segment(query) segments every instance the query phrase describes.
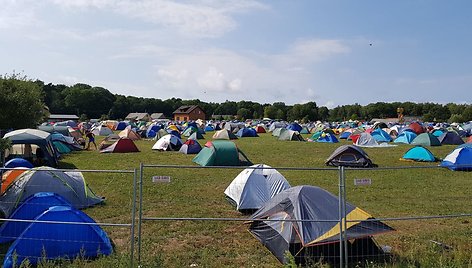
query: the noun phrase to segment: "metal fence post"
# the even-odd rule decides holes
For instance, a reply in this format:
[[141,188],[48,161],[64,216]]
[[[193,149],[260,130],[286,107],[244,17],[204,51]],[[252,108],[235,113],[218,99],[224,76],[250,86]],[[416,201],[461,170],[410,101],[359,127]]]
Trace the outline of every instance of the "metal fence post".
[[142,162],[140,164],[140,172],[139,191],[139,207],[138,226],[138,267],[141,267],[141,255],[142,225],[142,210],[143,210],[142,206],[143,202],[143,172],[144,166]]
[[136,206],[136,200],[137,188],[136,190],[137,182],[137,169],[134,169],[133,182],[133,196],[132,201],[133,205],[132,206],[131,225],[131,234],[130,241],[131,245],[130,260],[130,267],[133,268],[134,266],[134,254],[135,234],[135,226]]
[[344,220],[344,224],[343,228],[344,232],[343,240],[344,248],[345,267],[348,267],[348,256],[349,254],[348,249],[348,245],[347,226],[347,204],[346,189],[346,185],[345,168],[341,166],[341,175],[343,183],[343,210]]
[[344,184],[344,179],[342,174],[343,172],[343,167],[339,165],[338,169],[339,175],[339,185],[338,183],[339,188],[339,192],[338,196],[339,202],[338,206],[339,218],[339,226],[340,230],[339,237],[339,258],[340,266],[338,267],[344,267],[344,261],[343,234],[343,218],[344,210],[343,206],[344,204],[343,200]]

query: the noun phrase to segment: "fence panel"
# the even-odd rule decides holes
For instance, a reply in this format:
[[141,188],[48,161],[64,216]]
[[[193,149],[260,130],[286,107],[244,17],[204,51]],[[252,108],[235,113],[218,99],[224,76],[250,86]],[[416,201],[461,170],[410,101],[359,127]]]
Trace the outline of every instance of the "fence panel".
[[91,267],[102,267],[111,263],[120,262],[122,267],[128,267],[133,266],[135,213],[136,209],[136,190],[137,170],[62,170],[47,168],[38,168],[22,171],[17,178],[6,178],[19,171],[2,168],[3,177],[0,207],[3,214],[0,230],[1,252],[4,265],[19,264],[24,261],[32,263],[50,263],[54,258],[54,263],[64,265],[72,261],[81,262],[85,259],[94,258],[113,253],[114,257],[98,259],[90,264]]

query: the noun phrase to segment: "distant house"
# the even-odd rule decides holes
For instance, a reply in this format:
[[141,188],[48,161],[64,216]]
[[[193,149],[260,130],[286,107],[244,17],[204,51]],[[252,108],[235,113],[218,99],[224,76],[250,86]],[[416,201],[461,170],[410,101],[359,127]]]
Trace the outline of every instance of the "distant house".
[[195,105],[192,105],[188,106],[182,106],[173,112],[174,120],[175,121],[190,121],[199,119],[204,120],[205,120],[205,113],[199,106]]
[[165,115],[162,113],[154,113],[150,115],[151,119],[151,120],[155,120],[166,119]]
[[48,121],[53,122],[65,121],[70,120],[76,121],[80,118],[78,116],[69,114],[50,114],[48,120]]
[[126,116],[125,120],[134,121],[150,121],[151,119],[149,114],[147,113],[130,113]]

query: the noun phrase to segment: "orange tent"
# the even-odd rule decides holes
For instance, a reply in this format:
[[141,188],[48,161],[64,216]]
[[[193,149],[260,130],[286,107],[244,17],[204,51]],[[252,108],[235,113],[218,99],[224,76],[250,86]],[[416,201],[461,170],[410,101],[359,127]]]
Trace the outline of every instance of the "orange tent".
[[11,183],[15,181],[15,179],[21,175],[21,174],[27,170],[24,169],[11,169],[13,170],[9,170],[3,174],[1,184],[0,195],[3,194],[10,185]]

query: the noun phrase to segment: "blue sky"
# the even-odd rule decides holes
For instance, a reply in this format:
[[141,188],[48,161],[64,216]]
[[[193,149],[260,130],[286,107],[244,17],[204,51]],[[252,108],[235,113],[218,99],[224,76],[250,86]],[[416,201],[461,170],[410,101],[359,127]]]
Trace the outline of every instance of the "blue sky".
[[294,1],[204,0],[171,1],[157,0],[0,0],[0,73],[24,72],[28,77],[49,83],[72,85],[79,82],[102,87],[118,94],[167,99],[173,97],[218,102],[248,100],[264,103],[283,102],[290,104],[314,101],[320,106],[332,107],[343,104],[402,101],[448,103],[472,103],[472,33],[472,1],[411,0],[397,1],[332,1],[300,0]]

